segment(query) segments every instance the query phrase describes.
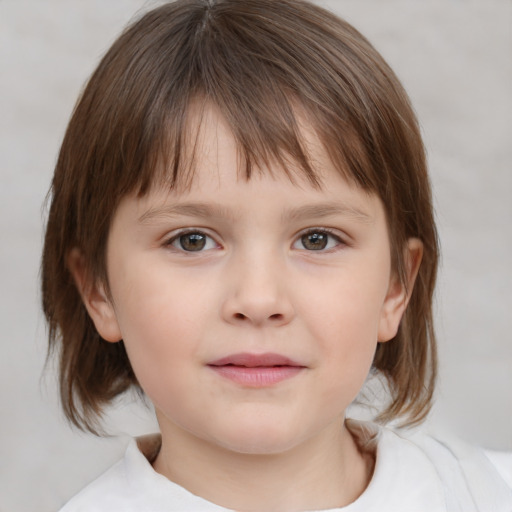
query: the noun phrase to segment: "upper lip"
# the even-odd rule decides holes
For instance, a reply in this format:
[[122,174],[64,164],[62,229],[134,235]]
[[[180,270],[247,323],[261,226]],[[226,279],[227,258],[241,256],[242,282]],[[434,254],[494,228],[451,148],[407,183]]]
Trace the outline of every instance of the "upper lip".
[[235,353],[207,363],[211,366],[223,366],[228,365],[248,367],[261,367],[284,366],[289,366],[302,367],[305,366],[283,355],[272,353],[255,354],[247,353]]

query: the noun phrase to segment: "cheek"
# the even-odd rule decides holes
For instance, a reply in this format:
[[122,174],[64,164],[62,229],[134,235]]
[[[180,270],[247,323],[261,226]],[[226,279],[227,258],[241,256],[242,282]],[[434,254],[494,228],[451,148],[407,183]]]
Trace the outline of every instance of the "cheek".
[[202,335],[203,326],[208,324],[207,317],[209,313],[205,305],[212,302],[205,289],[200,293],[192,287],[187,285],[187,281],[161,271],[157,267],[153,267],[132,271],[129,278],[119,279],[117,283],[122,283],[119,288],[112,287],[113,298],[120,298],[116,302],[116,313],[128,355],[135,373],[143,389],[151,396],[159,381],[163,383],[179,377],[184,366],[182,361],[198,358],[198,348]]
[[378,328],[387,287],[387,282],[377,276],[373,280],[368,276],[359,277],[354,272],[344,278],[341,272],[337,279],[326,280],[323,284],[323,293],[305,294],[301,297],[302,309],[301,316],[308,319],[309,327],[319,341],[328,345],[333,349],[337,347],[341,352],[356,352],[365,345],[376,343]]
[[[319,351],[319,357],[328,362],[328,373],[329,385],[326,389],[326,398],[343,395],[349,403],[354,399],[365,382],[373,360],[377,344],[379,321],[387,283],[381,278],[374,276],[370,279],[368,275],[359,276],[354,272],[344,279],[340,276],[339,281],[326,283],[324,287],[325,293],[310,295],[303,303],[303,318],[307,319],[307,327]],[[369,282],[364,281],[367,277]]]

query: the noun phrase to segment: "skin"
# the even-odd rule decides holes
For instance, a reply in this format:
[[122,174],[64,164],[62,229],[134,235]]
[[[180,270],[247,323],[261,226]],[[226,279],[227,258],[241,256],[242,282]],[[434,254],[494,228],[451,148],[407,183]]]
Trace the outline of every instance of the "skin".
[[[319,190],[299,176],[293,184],[280,169],[262,169],[248,181],[239,174],[236,144],[223,118],[213,107],[208,109],[200,127],[195,177],[190,190],[178,192],[156,187],[143,197],[124,197],[113,219],[107,248],[107,265],[110,295],[101,283],[90,283],[83,274],[78,250],[71,254],[70,265],[88,310],[101,336],[110,343],[123,339],[138,381],[154,404],[162,435],[162,447],[153,468],[198,495],[226,507],[242,510],[303,510],[339,507],[351,503],[364,491],[371,477],[373,461],[362,454],[344,424],[345,410],[361,389],[370,368],[377,344],[393,339],[409,297],[391,270],[390,245],[384,210],[379,198],[356,187],[340,176],[311,131],[303,130],[308,150],[323,182]],[[296,375],[269,386],[246,386],[221,376],[208,365],[213,361],[240,352],[254,354],[277,353],[293,360],[301,367]],[[404,250],[409,270],[409,291],[412,287],[421,258],[421,242],[412,239]],[[327,237],[327,247],[313,251],[304,235]],[[206,243],[200,251],[187,251],[181,246],[191,242],[190,231]]]

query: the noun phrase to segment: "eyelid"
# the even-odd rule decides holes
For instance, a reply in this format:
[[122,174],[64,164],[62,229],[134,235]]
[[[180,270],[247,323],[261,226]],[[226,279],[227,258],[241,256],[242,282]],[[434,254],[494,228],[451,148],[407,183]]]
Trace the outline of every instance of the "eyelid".
[[304,229],[297,234],[292,245],[292,249],[296,243],[300,241],[302,237],[308,234],[313,233],[324,233],[335,239],[338,242],[335,247],[327,249],[323,249],[315,251],[313,250],[309,250],[304,248],[299,250],[301,250],[312,253],[316,252],[321,253],[328,253],[342,247],[349,245],[348,239],[349,237],[336,229],[325,227],[313,227]]
[[201,253],[210,251],[213,248],[196,251],[187,251],[184,249],[176,247],[172,244],[176,241],[182,236],[189,234],[200,234],[212,240],[215,244],[217,249],[222,247],[215,236],[210,233],[208,229],[202,228],[190,227],[175,230],[170,233],[166,235],[163,241],[163,246],[171,249],[177,252],[189,255]]
[[[173,243],[182,236],[189,234],[200,234],[212,240],[215,244],[217,249],[223,247],[218,241],[218,237],[211,233],[209,229],[205,228],[191,227],[187,227],[174,230],[163,238],[163,246],[169,248],[174,249],[176,252],[189,254],[206,252],[214,249],[212,248],[195,251],[188,251],[174,246]],[[324,233],[337,241],[336,246],[328,249],[323,249],[315,252],[323,253],[330,252],[340,247],[349,246],[349,236],[337,229],[326,227],[311,227],[302,230],[296,235],[292,244],[292,248],[299,242],[303,236],[312,233]],[[302,248],[300,250],[311,252],[315,251]]]

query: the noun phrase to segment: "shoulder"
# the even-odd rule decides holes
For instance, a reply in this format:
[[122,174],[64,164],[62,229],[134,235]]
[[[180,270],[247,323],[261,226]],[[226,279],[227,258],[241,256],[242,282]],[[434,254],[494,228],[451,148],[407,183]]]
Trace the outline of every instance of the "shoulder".
[[444,433],[436,432],[432,434],[417,432],[413,434],[391,431],[387,436],[396,438],[400,444],[406,443],[410,446],[407,452],[411,455],[415,449],[425,457],[434,470],[443,490],[447,510],[465,510],[507,512],[512,511],[512,453],[500,452],[487,452],[480,448],[473,446],[454,436]]
[[502,452],[498,451],[486,450],[485,453],[493,465],[504,480],[512,490],[512,452]]
[[512,453],[487,453],[456,438],[438,434],[431,435],[418,431],[404,430],[380,427],[370,423],[349,421],[347,425],[362,450],[373,452],[376,460],[373,477],[366,491],[347,511],[356,512],[374,510],[400,512],[408,512],[412,510],[428,510],[434,512],[512,512],[512,487],[509,482],[512,471]]
[[121,506],[127,512],[132,512],[133,509],[130,504],[133,503],[133,490],[130,485],[125,457],[114,465],[91,483],[64,505],[60,512],[99,512],[121,510]]
[[225,510],[193,494],[154,471],[151,464],[159,450],[161,442],[159,435],[152,435],[130,441],[123,458],[69,501],[59,512],[174,512],[186,510],[191,510],[205,512],[215,512]]

